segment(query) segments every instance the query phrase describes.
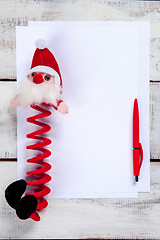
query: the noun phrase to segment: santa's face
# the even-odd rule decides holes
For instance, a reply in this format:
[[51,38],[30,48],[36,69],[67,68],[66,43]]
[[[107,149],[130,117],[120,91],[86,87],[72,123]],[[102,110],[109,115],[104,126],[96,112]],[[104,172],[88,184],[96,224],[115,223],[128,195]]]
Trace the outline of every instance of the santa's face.
[[57,99],[58,101],[61,97],[61,94],[62,88],[58,85],[55,83],[55,76],[44,73],[38,72],[34,72],[28,75],[26,80],[21,81],[19,89],[19,101],[21,105],[26,106],[33,104],[40,104],[46,102],[44,103],[55,105],[53,106],[57,106]]
[[54,85],[55,83],[55,77],[54,75],[50,75],[45,73],[38,72],[34,72],[32,73],[27,76],[28,80],[29,80],[35,83],[35,84],[39,84],[43,82],[45,82],[45,84],[50,85]]

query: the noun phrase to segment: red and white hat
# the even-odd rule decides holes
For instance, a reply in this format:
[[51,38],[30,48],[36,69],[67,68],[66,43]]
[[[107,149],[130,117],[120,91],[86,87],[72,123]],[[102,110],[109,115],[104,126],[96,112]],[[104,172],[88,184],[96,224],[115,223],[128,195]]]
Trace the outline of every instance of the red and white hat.
[[27,74],[28,75],[33,72],[39,72],[46,73],[52,75],[54,75],[56,79],[56,83],[57,81],[61,87],[62,85],[62,79],[59,68],[58,64],[54,56],[51,52],[47,47],[46,43],[43,39],[39,39],[37,40],[36,40],[35,44],[37,48],[34,54],[32,61],[31,67]]

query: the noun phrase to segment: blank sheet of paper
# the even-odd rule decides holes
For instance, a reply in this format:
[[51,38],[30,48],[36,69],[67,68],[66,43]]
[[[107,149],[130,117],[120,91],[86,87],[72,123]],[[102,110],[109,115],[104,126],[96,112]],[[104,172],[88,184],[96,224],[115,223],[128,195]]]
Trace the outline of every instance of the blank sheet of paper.
[[[150,54],[149,55],[150,49],[150,26],[149,22],[142,21],[122,22],[117,22],[105,22],[105,24],[111,27],[116,25],[117,26],[127,26],[127,25],[131,28],[136,26],[138,33],[138,57],[137,61],[138,67],[138,92],[137,97],[139,102],[140,118],[140,140],[143,146],[144,150],[144,159],[140,174],[139,179],[140,180],[138,184],[134,184],[133,188],[140,192],[150,192],[150,158],[149,135],[149,76],[150,62],[149,58]],[[70,22],[36,21],[29,21],[28,26],[35,27],[39,26],[44,27],[48,26],[52,29],[55,28],[55,25],[59,24],[59,27],[61,24],[84,25],[92,25],[92,28],[95,24],[95,22]]]
[[[48,160],[53,166],[51,172],[53,179],[49,184],[52,190],[50,197],[60,198],[67,197],[137,197],[137,187],[134,186],[133,176],[132,153],[132,120],[133,102],[138,93],[138,30],[136,25],[131,27],[127,24],[121,24],[121,25],[101,23],[83,24],[79,23],[75,24],[56,22],[51,31],[51,26],[39,27],[34,28],[30,27],[17,27],[17,78],[19,83],[22,80],[25,73],[30,67],[31,61],[35,48],[34,43],[37,38],[44,38],[48,44],[49,49],[53,52],[59,64],[63,79],[64,85],[64,98],[69,106],[70,110],[69,114],[64,116],[52,109],[53,115],[46,120],[52,125],[52,129],[49,135],[53,142],[49,148],[52,152],[52,156]],[[18,170],[20,178],[24,178],[26,170],[34,167],[30,164],[25,164],[28,157],[34,156],[35,152],[24,149],[32,141],[25,138],[26,134],[34,130],[36,126],[26,123],[26,117],[36,113],[28,108],[24,109],[18,108]]]

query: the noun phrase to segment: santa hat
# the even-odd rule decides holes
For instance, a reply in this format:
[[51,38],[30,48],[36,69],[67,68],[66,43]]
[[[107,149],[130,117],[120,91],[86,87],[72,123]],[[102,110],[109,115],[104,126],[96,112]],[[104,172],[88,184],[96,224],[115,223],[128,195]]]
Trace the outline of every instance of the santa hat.
[[46,73],[50,75],[54,75],[56,79],[56,83],[57,81],[61,87],[62,85],[62,80],[58,64],[54,56],[51,52],[47,47],[46,43],[43,39],[40,39],[36,40],[35,44],[37,48],[34,54],[32,61],[31,67],[27,74],[28,75],[33,72],[39,72]]

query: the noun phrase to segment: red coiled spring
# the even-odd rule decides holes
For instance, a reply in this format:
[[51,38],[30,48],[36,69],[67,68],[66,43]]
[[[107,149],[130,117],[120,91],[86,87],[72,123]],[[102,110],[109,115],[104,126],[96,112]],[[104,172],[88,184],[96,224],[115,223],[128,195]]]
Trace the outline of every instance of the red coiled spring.
[[[51,127],[47,124],[37,121],[36,119],[47,117],[51,115],[51,112],[37,105],[31,105],[32,108],[41,112],[40,114],[27,118],[27,121],[33,124],[35,124],[42,127],[41,129],[31,133],[27,134],[26,137],[32,139],[40,140],[41,141],[37,143],[26,147],[28,149],[41,151],[43,153],[42,154],[32,158],[28,159],[27,162],[31,163],[35,163],[41,165],[42,167],[38,169],[31,171],[29,171],[25,174],[30,175],[34,175],[34,178],[40,177],[38,178],[40,179],[27,182],[27,185],[32,186],[38,186],[38,191],[34,191],[34,193],[28,193],[27,191],[26,195],[34,195],[37,199],[38,203],[37,210],[43,209],[47,207],[48,203],[44,196],[50,193],[51,189],[43,184],[50,182],[49,181],[51,180],[51,176],[45,173],[45,172],[50,170],[52,166],[48,163],[43,161],[43,160],[51,155],[50,151],[44,148],[44,147],[49,145],[52,141],[50,139],[46,138],[41,135],[50,131]],[[40,217],[36,210],[30,217],[31,218],[36,221],[40,221]]]

